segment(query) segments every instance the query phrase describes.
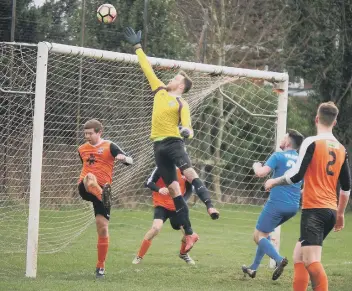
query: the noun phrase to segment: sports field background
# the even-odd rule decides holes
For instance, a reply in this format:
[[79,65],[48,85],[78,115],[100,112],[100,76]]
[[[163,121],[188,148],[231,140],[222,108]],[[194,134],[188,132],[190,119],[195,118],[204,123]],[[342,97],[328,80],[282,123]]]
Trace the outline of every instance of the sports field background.
[[[131,262],[139,246],[144,234],[152,223],[152,211],[140,211],[118,210],[113,211],[110,227],[110,246],[106,268],[106,279],[96,281],[94,275],[96,259],[96,233],[94,223],[65,250],[52,254],[40,254],[38,262],[38,274],[36,279],[29,279],[24,276],[25,268],[25,254],[1,254],[0,281],[0,290],[34,290],[38,291],[105,290],[290,290],[293,266],[291,257],[293,248],[299,234],[299,215],[287,223],[282,228],[281,254],[289,258],[289,266],[280,279],[274,283],[271,279],[272,270],[268,268],[268,258],[264,259],[255,279],[244,278],[240,268],[242,264],[250,264],[255,252],[255,247],[251,235],[254,228],[257,215],[244,209],[240,212],[223,208],[220,220],[212,221],[205,212],[203,207],[199,206],[195,210],[191,210],[191,216],[194,229],[199,233],[200,239],[190,254],[196,262],[196,266],[189,266],[177,257],[180,244],[180,233],[171,229],[168,221],[140,265],[132,265]],[[352,213],[346,213],[346,227],[341,233],[332,233],[325,242],[322,260],[329,278],[330,290],[338,291],[351,290],[350,282],[352,270],[351,248],[352,234]],[[1,237],[7,234],[0,232]]]

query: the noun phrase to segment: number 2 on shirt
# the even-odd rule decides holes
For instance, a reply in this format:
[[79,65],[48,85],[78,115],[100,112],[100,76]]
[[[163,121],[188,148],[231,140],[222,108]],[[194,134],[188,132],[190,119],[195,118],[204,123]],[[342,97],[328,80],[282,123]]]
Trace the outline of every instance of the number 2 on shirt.
[[334,172],[329,168],[334,165],[336,161],[336,153],[333,151],[329,151],[329,154],[332,158],[332,160],[331,160],[327,163],[326,168],[327,175],[332,176],[334,176]]

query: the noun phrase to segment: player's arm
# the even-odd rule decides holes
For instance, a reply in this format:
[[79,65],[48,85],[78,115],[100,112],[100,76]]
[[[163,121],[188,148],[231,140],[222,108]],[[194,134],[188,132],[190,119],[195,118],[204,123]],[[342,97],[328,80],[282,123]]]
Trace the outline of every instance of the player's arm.
[[110,143],[110,151],[112,156],[118,160],[123,162],[122,163],[126,165],[130,165],[133,164],[133,160],[132,157],[131,157],[122,150],[119,146],[114,143]]
[[157,186],[156,183],[160,177],[160,174],[158,168],[156,167],[153,171],[149,178],[148,179],[145,183],[145,187],[146,187],[153,191],[158,192],[159,192],[160,188],[160,187]]
[[269,174],[270,174],[272,170],[271,167],[267,166],[268,165],[263,165],[259,162],[255,162],[252,167],[254,172],[256,176],[262,178],[260,177],[265,177]]
[[79,151],[78,150],[78,154],[82,164],[83,164],[83,161],[82,156],[81,156]]
[[274,187],[280,185],[289,185],[297,183],[303,180],[304,176],[311,161],[313,157],[315,149],[315,142],[308,138],[302,143],[300,150],[298,160],[295,166],[284,175],[280,177],[273,179],[269,179],[265,184],[265,190],[269,190]]
[[351,187],[351,176],[347,153],[346,152],[345,159],[345,160],[342,166],[339,177],[340,187],[340,191],[337,215],[343,215],[344,213],[349,200],[350,193]]
[[152,91],[154,91],[161,87],[165,87],[165,85],[159,80],[155,74],[153,69],[148,60],[147,57],[144,52],[140,43],[141,43],[141,31],[136,32],[130,27],[126,27],[124,31],[124,35],[127,42],[129,42],[135,48],[138,59],[141,67],[145,75],[148,80],[151,87]]
[[186,102],[180,101],[179,105],[180,107],[179,112],[180,110],[180,133],[182,137],[187,138],[192,138],[194,134],[191,124],[191,119],[189,106]]
[[153,191],[158,192],[163,195],[165,195],[169,194],[168,188],[166,187],[161,188],[156,185],[156,183],[159,179],[161,177],[159,171],[157,167],[156,167],[149,178],[145,184],[145,186]]
[[254,172],[257,177],[264,177],[271,173],[272,169],[275,169],[277,166],[278,160],[277,153],[273,153],[269,158],[265,164],[263,165],[259,162],[255,162],[252,167]]

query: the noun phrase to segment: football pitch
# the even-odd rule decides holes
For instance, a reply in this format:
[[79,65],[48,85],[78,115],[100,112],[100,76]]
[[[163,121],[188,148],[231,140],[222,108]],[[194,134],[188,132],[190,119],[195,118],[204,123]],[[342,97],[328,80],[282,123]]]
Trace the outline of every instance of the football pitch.
[[[226,210],[222,210],[220,220],[212,221],[204,212],[204,207],[191,211],[193,227],[200,234],[200,239],[190,253],[197,266],[189,266],[178,257],[181,236],[179,232],[172,230],[168,222],[153,243],[142,263],[138,265],[131,264],[145,232],[151,224],[152,215],[151,211],[139,211],[117,210],[113,212],[110,227],[110,247],[106,267],[106,279],[95,281],[94,273],[96,258],[96,234],[94,223],[69,246],[62,251],[51,254],[40,254],[38,260],[38,272],[36,280],[25,278],[25,254],[1,254],[0,290],[8,291],[20,290],[61,291],[82,290],[86,291],[101,290],[262,290],[291,290],[293,269],[292,260],[292,251],[299,234],[299,216],[297,216],[282,227],[281,254],[288,257],[289,265],[278,281],[271,281],[272,270],[268,268],[269,259],[265,257],[255,279],[244,277],[240,268],[242,264],[251,264],[255,250],[255,246],[251,237],[257,214]],[[322,260],[329,278],[329,290],[351,290],[350,281],[352,270],[351,248],[352,236],[352,213],[346,213],[346,227],[341,233],[331,233],[325,243]]]

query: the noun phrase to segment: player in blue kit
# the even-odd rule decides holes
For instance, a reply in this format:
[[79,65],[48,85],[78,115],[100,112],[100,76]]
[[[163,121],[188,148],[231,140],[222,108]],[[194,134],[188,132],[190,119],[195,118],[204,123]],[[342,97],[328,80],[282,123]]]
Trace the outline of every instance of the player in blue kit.
[[[273,187],[270,192],[269,198],[259,216],[254,234],[254,242],[258,245],[253,264],[248,267],[244,265],[242,268],[243,273],[248,275],[252,278],[255,278],[258,267],[265,254],[275,260],[277,265],[272,277],[273,280],[277,280],[283,272],[284,267],[288,264],[288,260],[280,255],[276,250],[270,240],[270,233],[278,226],[282,224],[294,216],[298,212],[300,202],[302,182],[291,185]],[[264,166],[257,162],[253,164],[253,169],[257,177],[264,177],[273,172],[272,178],[279,177],[294,166],[298,158],[298,150],[303,141],[304,137],[298,132],[294,130],[289,130],[279,145],[283,152],[274,152],[267,161]]]

